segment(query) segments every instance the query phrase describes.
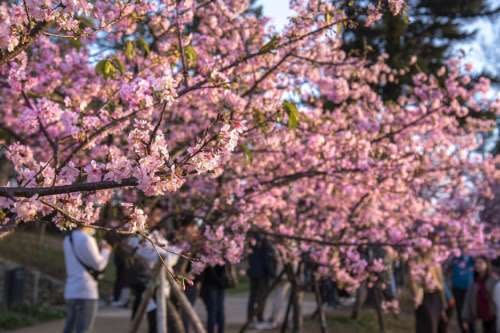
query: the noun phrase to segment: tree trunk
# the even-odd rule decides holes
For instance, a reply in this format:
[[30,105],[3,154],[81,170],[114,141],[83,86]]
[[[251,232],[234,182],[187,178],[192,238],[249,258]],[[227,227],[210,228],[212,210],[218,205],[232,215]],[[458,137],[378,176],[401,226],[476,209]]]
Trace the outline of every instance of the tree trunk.
[[165,276],[165,269],[166,268],[162,267],[159,272],[158,277],[158,287],[156,293],[156,299],[157,309],[156,313],[157,329],[157,333],[167,333],[167,310],[166,298],[165,289],[166,285]]
[[304,294],[302,290],[297,286],[295,288],[295,292],[293,292],[292,304],[293,306],[293,332],[296,333],[301,333],[303,328],[303,315],[302,317],[303,309],[303,298]]
[[327,326],[326,319],[324,311],[323,301],[320,292],[319,284],[317,274],[314,274],[314,288],[315,296],[317,304],[320,324],[321,332],[322,333],[326,333],[327,331]]
[[382,304],[382,292],[379,286],[375,286],[373,292],[374,290],[374,305],[377,315],[378,322],[379,326],[379,330],[381,333],[385,333],[385,327],[383,315]]
[[293,322],[293,333],[301,333],[303,328],[302,304],[303,302],[303,292],[297,278],[297,274],[300,274],[301,269],[301,265],[300,263],[296,273],[294,270],[292,265],[288,264],[286,267],[288,277],[291,283],[291,303],[293,310],[293,314],[292,318]]
[[352,312],[351,317],[353,319],[358,319],[359,313],[362,307],[366,300],[366,294],[367,296],[366,288],[364,284],[360,285],[360,286],[356,292],[355,301]]
[[170,273],[166,273],[166,277],[170,286],[171,292],[178,302],[180,308],[188,317],[191,322],[196,333],[207,333],[199,317],[193,308],[191,304],[184,293],[180,288]]
[[[167,314],[168,322],[173,324],[169,327],[173,328],[175,333],[185,333],[185,329],[183,324],[182,319],[177,309],[175,304],[169,299],[167,299],[167,304],[168,312]],[[174,332],[169,332],[172,333]]]
[[285,333],[287,329],[289,317],[291,310],[292,306],[293,290],[291,290],[288,302],[285,316],[281,329],[281,333]]

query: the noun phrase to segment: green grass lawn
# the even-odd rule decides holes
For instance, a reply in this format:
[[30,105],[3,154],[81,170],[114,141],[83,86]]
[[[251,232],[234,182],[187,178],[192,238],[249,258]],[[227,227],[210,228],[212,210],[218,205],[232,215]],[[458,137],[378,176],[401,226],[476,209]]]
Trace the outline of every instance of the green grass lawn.
[[0,312],[0,329],[6,330],[10,330],[33,325],[43,322],[53,320],[64,318],[64,310],[42,305],[25,305]]

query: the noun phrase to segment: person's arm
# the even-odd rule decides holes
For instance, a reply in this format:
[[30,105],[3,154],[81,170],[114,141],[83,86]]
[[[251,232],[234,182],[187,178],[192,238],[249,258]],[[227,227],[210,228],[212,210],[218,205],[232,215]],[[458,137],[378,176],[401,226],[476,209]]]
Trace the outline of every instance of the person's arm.
[[94,238],[86,235],[80,239],[80,241],[75,243],[76,250],[79,257],[85,264],[98,271],[102,271],[107,266],[109,259],[111,251],[109,247],[104,248],[100,251]]

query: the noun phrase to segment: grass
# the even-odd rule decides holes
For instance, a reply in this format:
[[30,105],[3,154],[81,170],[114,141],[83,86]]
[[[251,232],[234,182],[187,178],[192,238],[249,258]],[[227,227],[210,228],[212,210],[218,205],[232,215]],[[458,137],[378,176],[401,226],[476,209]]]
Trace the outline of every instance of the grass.
[[233,288],[227,289],[227,293],[230,295],[234,295],[241,294],[248,292],[249,288],[249,280],[246,275],[238,275],[238,281],[237,286]]
[[58,319],[64,318],[64,311],[54,308],[42,305],[22,305],[9,310],[0,312],[0,329],[6,330],[10,330],[33,325],[43,322]]
[[[38,234],[32,232],[20,231],[19,230],[0,239],[0,257],[23,265],[37,270],[59,280],[64,281],[66,275],[63,249],[62,245],[63,241],[63,235],[58,235],[46,234],[43,243],[40,242]],[[105,297],[111,294],[115,273],[113,264],[109,264],[106,270],[104,277],[99,283],[101,294]]]

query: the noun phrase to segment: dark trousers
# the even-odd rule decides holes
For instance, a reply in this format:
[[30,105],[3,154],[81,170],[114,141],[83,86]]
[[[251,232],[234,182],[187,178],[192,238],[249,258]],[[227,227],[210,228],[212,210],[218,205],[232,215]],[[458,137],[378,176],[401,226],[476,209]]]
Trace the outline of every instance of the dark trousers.
[[224,309],[224,302],[225,290],[214,286],[208,286],[201,291],[201,296],[206,307],[207,315],[207,333],[215,333],[215,326],[217,326],[217,333],[224,333],[225,318]]
[[114,257],[114,261],[116,270],[116,278],[114,283],[113,296],[113,301],[119,301],[120,299],[122,289],[128,287],[128,273],[126,263],[126,259],[122,254],[117,252]]
[[493,320],[488,320],[486,321],[484,320],[480,323],[482,323],[482,332],[485,333],[496,333],[496,319],[491,319]]
[[83,299],[66,299],[67,307],[66,319],[64,329],[64,333],[70,333],[74,332],[79,333],[88,333],[92,332],[95,319],[97,311],[97,300]]
[[269,279],[265,278],[250,278],[250,288],[248,301],[247,316],[247,321],[252,322],[256,317],[258,321],[264,321],[263,317],[265,305],[265,296],[269,283]]
[[[452,291],[455,301],[456,301],[457,319],[460,331],[463,333],[465,333],[463,326],[462,311],[465,300],[467,289],[453,288]],[[468,333],[474,333],[474,325],[473,323],[469,323],[469,329]]]
[[434,292],[432,293],[425,293],[422,303],[415,311],[416,319],[416,333],[438,333],[438,328],[442,310],[443,310],[443,306],[441,297],[440,292]]
[[[132,291],[134,295],[134,301],[132,305],[132,319],[134,318],[137,311],[141,303],[143,294],[146,289],[146,286],[142,284],[135,284],[131,286]],[[152,310],[152,311],[147,312],[148,328],[148,332],[151,333],[156,333],[157,329],[156,328],[156,310]]]

